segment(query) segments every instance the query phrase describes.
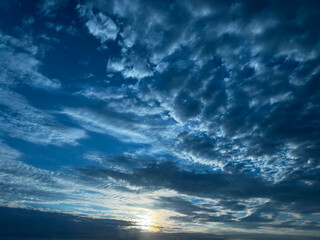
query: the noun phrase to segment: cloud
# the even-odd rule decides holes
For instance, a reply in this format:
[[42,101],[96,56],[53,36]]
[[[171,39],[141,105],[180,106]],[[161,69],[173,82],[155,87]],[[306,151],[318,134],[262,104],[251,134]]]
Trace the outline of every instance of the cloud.
[[[76,36],[78,33],[78,31],[72,24],[68,26],[63,26],[65,25],[58,24],[51,22],[44,22],[45,26],[49,29],[51,29],[59,33],[60,32],[64,32],[72,36]],[[53,40],[58,41],[60,40],[49,38],[45,40]]]
[[62,183],[68,181],[64,178],[53,172],[37,168],[17,160],[18,155],[13,158],[9,158],[5,156],[7,158],[2,158],[0,162],[1,169],[0,172],[0,190],[2,194],[1,199],[1,204],[15,203],[19,203],[21,204],[26,201],[30,203],[34,202],[53,201],[53,202],[67,199],[66,190],[66,185]]
[[47,113],[31,106],[25,98],[18,94],[8,90],[0,90],[0,104],[4,107],[0,115],[0,129],[9,136],[38,144],[49,144],[61,146],[65,144],[76,145],[78,140],[86,137],[86,133],[80,129],[67,127],[57,122],[55,118]]
[[105,169],[80,169],[79,172],[86,175],[94,176],[94,173],[108,176],[120,180],[124,180],[134,186],[141,186],[147,189],[152,190],[166,188],[175,190],[181,193],[205,197],[217,198],[234,197],[241,198],[262,197],[266,197],[266,192],[268,188],[262,181],[248,175],[238,174],[240,175],[221,173],[195,173],[179,169],[176,165],[170,162],[164,162],[157,164],[158,163],[151,164],[144,168],[138,168],[132,173],[128,174]]
[[76,109],[66,108],[61,113],[65,114],[80,124],[84,128],[90,131],[106,134],[113,136],[124,142],[149,143],[153,141],[141,132],[140,132],[138,128],[143,128],[145,125],[121,117],[121,115],[105,110],[104,112],[92,111],[88,109]]
[[[50,171],[46,172],[27,164],[2,161],[2,189],[7,199],[18,199],[30,203],[59,200],[74,211],[74,205],[81,205],[82,211],[95,211],[95,215],[109,214],[134,218],[130,209],[137,205],[145,210],[154,207],[159,212],[164,211],[162,222],[173,225],[172,231],[182,231],[173,228],[178,225],[183,229],[217,230],[280,232],[316,234],[319,223],[319,166],[320,132],[319,126],[320,78],[319,31],[314,23],[319,22],[319,2],[315,1],[230,1],[147,1],[143,0],[85,1],[67,4],[52,0],[40,1],[35,12],[40,10],[42,15],[32,14],[34,20],[21,19],[22,26],[8,25],[10,35],[2,33],[0,37],[1,72],[0,77],[0,101],[1,105],[0,124],[3,139],[0,145],[0,157],[12,161],[23,158],[23,150],[13,150],[16,139],[42,145],[52,145],[60,151],[68,151],[72,157],[71,166],[58,176]],[[58,35],[61,43],[53,45],[50,57],[41,55],[43,38],[32,38],[32,34],[41,36]],[[112,136],[121,142],[110,150],[108,142],[102,142],[100,134]],[[60,65],[60,60],[65,66],[61,74],[63,82],[49,77]],[[248,236],[239,234],[238,239],[273,239],[270,235]],[[94,209],[106,202],[116,206],[109,212]],[[67,29],[63,26],[74,26],[79,34],[73,35],[59,34]],[[27,17],[21,4],[21,13],[11,15]],[[42,23],[41,19],[49,17],[50,23]],[[60,196],[57,191],[58,186],[65,190]],[[88,63],[79,67],[75,60]],[[55,14],[62,5],[61,14]],[[64,163],[57,162],[59,170]],[[39,101],[37,107],[30,104]],[[6,143],[7,137],[14,142]],[[89,135],[82,144],[78,143]]]
[[66,189],[62,179],[59,175],[49,171],[33,167],[18,160],[23,157],[23,154],[7,145],[1,142],[0,143],[0,185],[1,197],[0,204],[5,204],[22,201],[58,201],[67,197],[62,192]]
[[196,212],[200,212],[211,213],[217,212],[215,210],[208,208],[206,208],[195,205],[188,201],[178,197],[161,197],[159,200],[158,204],[156,204],[156,207],[163,209],[168,209],[179,213],[185,215],[189,215],[196,214]]
[[1,141],[0,142],[0,161],[8,161],[16,159],[21,156],[21,153],[18,151],[5,144]]
[[[311,185],[300,183],[302,179],[315,179],[319,173],[313,172],[302,178],[299,176],[297,180],[289,177],[281,182],[275,184],[271,184],[251,175],[242,173],[209,172],[201,173],[181,169],[171,162],[152,163],[145,167],[134,168],[133,171],[128,173],[110,169],[98,168],[78,169],[80,174],[93,179],[97,178],[110,177],[119,181],[123,180],[134,186],[142,187],[146,190],[153,191],[159,189],[170,189],[178,192],[178,193],[214,199],[220,199],[227,202],[221,202],[222,206],[229,207],[229,209],[238,209],[235,211],[242,211],[243,207],[236,202],[231,201],[235,199],[240,200],[249,200],[255,198],[269,199],[274,202],[274,206],[280,207],[284,204],[287,208],[294,212],[303,213],[315,213],[320,211],[318,204],[319,196],[318,187],[319,185],[318,180]],[[230,204],[235,205],[231,208]]]
[[153,74],[152,70],[150,68],[150,64],[146,61],[135,55],[132,55],[129,59],[124,58],[119,60],[115,59],[109,59],[107,66],[107,71],[110,72],[121,72],[124,77],[127,78],[134,78],[141,79],[152,76]]
[[41,0],[38,5],[39,8],[43,15],[49,17],[51,16],[52,17],[59,8],[64,6],[67,4],[68,0]]
[[0,83],[7,85],[27,84],[37,88],[52,89],[57,89],[61,87],[60,81],[56,79],[50,79],[42,74],[39,70],[41,63],[40,61],[36,59],[38,48],[34,45],[27,39],[19,39],[0,33],[0,39],[1,45],[0,49],[1,61],[1,69],[2,73],[0,76]]
[[89,20],[85,23],[88,29],[90,34],[91,34],[97,38],[100,39],[101,43],[105,43],[107,41],[114,41],[116,38],[118,34],[119,30],[117,26],[112,19],[108,16],[107,16],[100,12],[96,14],[92,11],[93,10],[88,8],[84,5],[78,5],[77,8],[79,12],[80,16],[87,18]]
[[101,101],[110,102],[110,100],[114,99],[118,99],[122,100],[125,96],[125,92],[120,89],[116,88],[108,88],[90,87],[92,88],[87,88],[78,92],[77,94],[87,97],[87,98]]
[[[235,186],[234,191],[230,182],[230,192],[216,189],[215,196],[225,194],[240,198],[263,197],[270,191],[270,198],[274,201],[284,202],[297,211],[291,201],[280,194],[285,185],[290,189],[295,189],[301,194],[297,180],[286,185],[286,181],[295,168],[305,169],[318,166],[317,151],[319,137],[316,124],[318,117],[317,106],[318,98],[317,69],[318,57],[314,51],[318,46],[316,35],[309,22],[318,17],[312,9],[316,3],[307,3],[301,11],[297,11],[300,5],[289,7],[285,13],[280,12],[285,3],[263,3],[259,6],[250,1],[233,4],[219,2],[200,1],[197,5],[189,1],[184,2],[166,3],[139,1],[129,1],[102,3],[89,1],[86,6],[78,7],[79,15],[84,16],[94,9],[98,12],[94,15],[112,16],[114,22],[123,22],[125,26],[119,25],[114,41],[121,49],[115,57],[108,58],[107,72],[120,73],[124,81],[128,78],[136,78],[140,80],[133,87],[139,90],[130,92],[137,103],[144,106],[151,102],[158,103],[162,112],[167,112],[166,117],[174,123],[174,135],[167,134],[170,145],[166,148],[169,153],[176,151],[176,156],[185,157],[194,161],[207,162],[224,173],[209,176],[213,183],[230,177]],[[134,114],[132,118],[139,116],[148,116],[147,112],[139,112],[139,107],[134,108],[129,99],[120,103],[102,96],[96,92],[99,97],[116,111]],[[90,128],[102,132],[112,125],[104,116]],[[243,185],[253,188],[251,194],[238,185],[242,176]],[[170,182],[162,184],[178,191],[184,190]],[[160,183],[169,177],[159,171],[159,178],[156,182]],[[316,194],[316,186],[308,188],[306,195]],[[236,208],[243,209],[240,204],[230,204],[229,208]],[[318,211],[314,201],[310,200],[313,211]],[[287,191],[286,194],[299,202],[298,198]],[[161,123],[164,119],[164,114],[159,114],[158,119]],[[87,117],[82,117],[86,123],[93,122]],[[159,136],[157,131],[150,131],[153,136]],[[202,189],[203,185],[198,185],[197,189]],[[221,185],[228,184],[222,180]],[[147,187],[143,183],[135,183]]]
[[108,17],[104,15],[100,13],[92,19],[89,20],[86,24],[88,28],[90,33],[101,40],[102,44],[108,40],[115,40],[115,37],[116,39],[118,33],[118,29],[114,22]]
[[198,116],[201,112],[202,105],[200,101],[194,98],[193,98],[186,92],[181,91],[175,99],[175,109],[177,109],[177,111],[176,111],[182,119],[189,119],[187,118]]

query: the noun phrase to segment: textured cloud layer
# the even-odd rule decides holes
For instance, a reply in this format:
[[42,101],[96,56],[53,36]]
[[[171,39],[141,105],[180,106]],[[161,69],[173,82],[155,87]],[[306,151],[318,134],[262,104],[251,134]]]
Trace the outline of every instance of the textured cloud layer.
[[[285,232],[300,239],[319,235],[320,223],[320,124],[320,74],[319,33],[316,24],[320,20],[319,1],[205,1],[151,1],[141,0],[77,1],[45,0],[28,7],[21,1],[7,2],[0,15],[0,124],[1,204],[7,206],[46,208],[105,218],[115,218],[142,230],[172,232],[198,231],[209,235],[197,235],[192,239],[223,239],[208,233],[227,233],[225,239],[230,239],[241,231],[250,234],[238,235],[239,239],[272,239],[272,234]],[[177,238],[177,235],[155,235],[155,238]],[[180,238],[191,239],[191,235],[182,234]],[[267,235],[249,235],[263,232]]]

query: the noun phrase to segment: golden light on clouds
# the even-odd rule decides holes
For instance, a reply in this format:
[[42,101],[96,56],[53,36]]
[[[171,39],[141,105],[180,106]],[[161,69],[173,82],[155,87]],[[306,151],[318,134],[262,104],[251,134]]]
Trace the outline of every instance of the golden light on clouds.
[[141,209],[139,209],[139,213],[136,218],[135,220],[138,228],[144,231],[158,232],[158,229],[157,227],[158,225],[156,217],[156,212],[151,210]]

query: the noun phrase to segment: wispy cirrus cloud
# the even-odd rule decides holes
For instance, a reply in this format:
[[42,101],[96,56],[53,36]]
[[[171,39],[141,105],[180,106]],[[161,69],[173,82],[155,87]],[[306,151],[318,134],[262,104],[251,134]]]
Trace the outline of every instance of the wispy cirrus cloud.
[[145,143],[149,143],[152,141],[148,136],[144,135],[143,131],[144,125],[121,117],[118,113],[112,112],[107,110],[103,111],[93,111],[89,109],[78,109],[67,108],[61,111],[61,113],[66,115],[73,119],[77,122],[85,129],[91,131],[110,135],[115,137],[122,141],[126,142]]
[[65,6],[68,2],[68,0],[41,0],[38,4],[39,9],[43,15],[44,14],[45,16],[49,16],[49,17],[54,15],[55,11],[57,11],[60,7]]
[[77,140],[87,137],[84,130],[74,128],[70,128],[58,123],[53,116],[43,111],[31,106],[26,100],[25,98],[18,94],[8,90],[0,90],[0,103],[2,106],[2,110],[0,114],[0,128],[4,134],[5,133],[12,137],[39,144],[46,144],[61,145],[65,144],[78,145]]
[[5,85],[28,84],[34,87],[40,88],[51,89],[55,89],[60,88],[61,84],[59,80],[55,79],[50,79],[42,74],[39,70],[41,63],[36,57],[37,51],[38,53],[38,48],[33,44],[31,39],[18,39],[8,35],[1,33],[0,36],[1,45],[0,49],[1,63],[1,69],[2,73],[0,76],[0,82]]

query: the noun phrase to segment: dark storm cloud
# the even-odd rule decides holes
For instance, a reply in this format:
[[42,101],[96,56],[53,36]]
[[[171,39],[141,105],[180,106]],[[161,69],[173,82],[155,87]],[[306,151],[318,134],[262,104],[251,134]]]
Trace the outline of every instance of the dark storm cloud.
[[319,170],[305,170],[304,171],[300,170],[292,173],[285,178],[284,180],[274,186],[275,191],[273,195],[273,199],[281,203],[290,203],[289,208],[296,212],[305,213],[311,213],[320,211],[320,207],[318,203],[319,202],[320,192],[319,176],[320,176]]
[[[221,205],[235,211],[240,211],[245,209],[245,207],[233,199],[267,198],[273,201],[272,205],[274,209],[280,208],[284,205],[293,212],[304,213],[313,213],[320,212],[319,204],[320,198],[320,186],[318,180],[314,180],[319,177],[319,172],[312,172],[303,177],[294,178],[290,177],[278,183],[272,184],[264,181],[252,175],[238,172],[229,173],[221,172],[209,172],[203,173],[191,172],[181,169],[171,162],[164,162],[149,165],[143,168],[134,169],[132,173],[126,173],[108,169],[82,169],[76,170],[89,181],[103,181],[104,178],[110,177],[119,180],[124,180],[133,186],[139,186],[146,190],[171,189],[180,193],[215,199],[222,199]],[[165,198],[161,200],[168,200],[162,204],[168,205],[170,201],[172,206],[179,201],[176,199]],[[266,212],[266,206],[247,219],[259,217],[261,212]],[[302,181],[308,179],[313,183],[310,185]],[[192,212],[190,208],[192,206],[188,204],[188,209]],[[178,206],[176,210],[181,212]],[[182,207],[182,204],[176,204]]]
[[241,211],[246,209],[246,206],[242,204],[237,201],[233,200],[229,201],[225,200],[223,200],[219,202],[219,205],[223,206],[224,208],[229,209],[233,211]]
[[198,157],[198,156],[209,160],[219,160],[219,152],[215,151],[215,140],[204,134],[199,136],[193,135],[189,133],[186,131],[180,133],[177,137],[177,139],[179,142],[178,146],[178,150],[183,151],[187,151],[192,154],[193,154]]
[[[269,111],[260,124],[259,132],[253,131],[250,137],[248,135],[248,140],[250,143],[248,149],[248,153],[257,155],[266,154],[272,154],[283,145],[290,143],[296,145],[296,148],[292,152],[299,158],[297,162],[306,163],[307,160],[310,160],[314,167],[318,165],[317,149],[319,145],[319,128],[318,124],[314,124],[320,116],[318,109],[319,98],[320,96],[318,91],[319,87],[319,75],[313,75],[306,85],[300,87],[295,89],[292,98],[280,104],[265,106]],[[250,120],[245,122],[250,124]]]
[[317,222],[310,221],[306,221],[302,224],[300,225],[294,224],[297,222],[293,220],[289,220],[291,221],[287,221],[280,223],[282,224],[275,224],[274,227],[277,228],[297,229],[302,230],[318,230],[320,228],[320,224]]
[[181,91],[177,96],[175,99],[175,103],[174,106],[177,110],[177,114],[180,115],[181,118],[184,119],[196,116],[201,112],[201,106],[202,108],[201,102],[193,98],[186,92]]
[[267,187],[264,182],[259,179],[249,175],[239,174],[229,174],[221,172],[215,173],[201,173],[191,172],[179,169],[173,162],[163,162],[158,164],[151,164],[144,168],[134,169],[133,173],[125,173],[107,169],[79,169],[78,172],[86,177],[92,177],[93,179],[96,177],[111,177],[120,180],[124,180],[134,186],[141,186],[145,189],[154,190],[164,188],[172,189],[182,193],[214,198],[223,197],[236,197],[240,198],[261,197],[266,195]]
[[155,205],[155,207],[172,210],[173,211],[186,215],[190,215],[195,213],[196,212],[206,212],[210,213],[217,212],[214,210],[209,208],[201,207],[195,205],[188,201],[178,197],[162,197],[158,200],[158,204]]
[[[276,204],[270,202],[261,206],[254,212],[250,215],[241,219],[242,223],[243,222],[264,223],[271,222],[275,221],[275,219],[279,214],[279,206]],[[263,214],[269,214],[269,216],[268,217],[264,217]]]

